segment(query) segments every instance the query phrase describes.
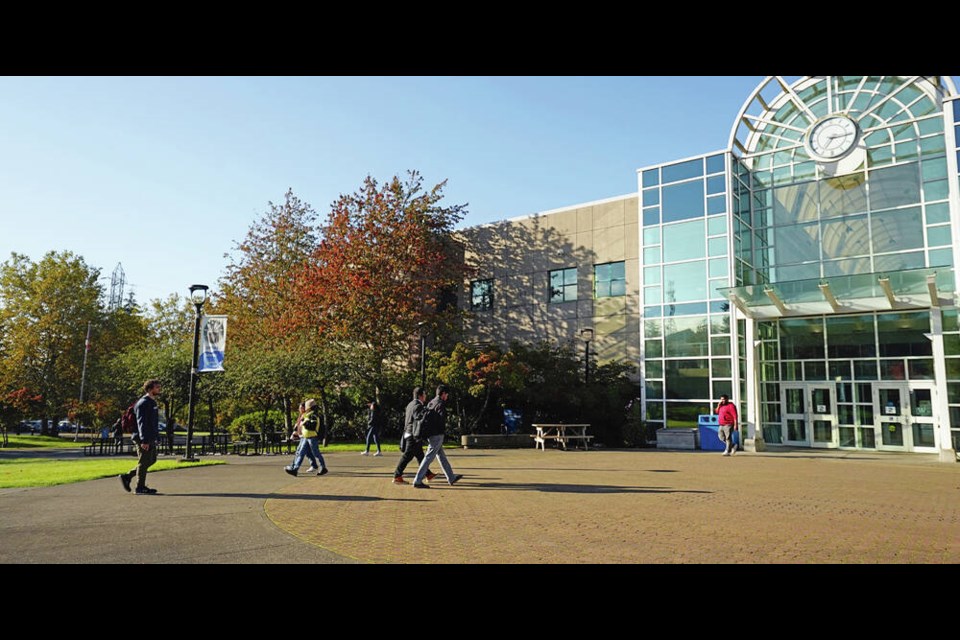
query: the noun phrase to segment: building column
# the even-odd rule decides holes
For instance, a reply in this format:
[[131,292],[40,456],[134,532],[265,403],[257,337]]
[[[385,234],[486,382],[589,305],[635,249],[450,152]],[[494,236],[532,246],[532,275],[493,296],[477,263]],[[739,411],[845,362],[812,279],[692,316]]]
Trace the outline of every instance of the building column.
[[[741,427],[741,436],[743,440],[743,450],[748,451],[761,452],[767,449],[764,441],[761,422],[759,378],[760,362],[760,342],[757,336],[756,323],[754,319],[747,317],[745,324],[746,371],[745,378],[747,382],[746,389],[747,396],[744,400],[744,413],[746,420]],[[739,309],[736,315],[740,315]]]
[[945,353],[942,329],[942,314],[940,308],[931,308],[930,319],[931,332],[928,336],[932,343],[936,399],[934,409],[937,423],[939,446],[939,461],[956,463],[957,459],[951,436],[951,426],[946,379]]

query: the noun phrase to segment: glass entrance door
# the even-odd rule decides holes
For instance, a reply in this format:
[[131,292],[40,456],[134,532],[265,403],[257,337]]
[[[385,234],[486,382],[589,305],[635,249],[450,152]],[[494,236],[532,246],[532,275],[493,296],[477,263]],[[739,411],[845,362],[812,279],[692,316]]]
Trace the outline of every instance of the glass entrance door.
[[837,412],[835,389],[833,385],[818,383],[781,383],[781,392],[783,440],[785,444],[815,447],[836,447],[839,439],[836,432]]
[[936,450],[936,432],[933,411],[934,390],[932,386],[914,383],[901,383],[879,382],[874,384],[874,413],[876,417],[878,449],[906,451]]

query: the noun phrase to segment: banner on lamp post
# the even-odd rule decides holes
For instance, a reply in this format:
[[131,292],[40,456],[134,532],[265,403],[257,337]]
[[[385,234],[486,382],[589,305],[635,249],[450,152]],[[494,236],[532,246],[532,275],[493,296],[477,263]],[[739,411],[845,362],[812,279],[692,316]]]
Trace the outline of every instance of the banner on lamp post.
[[223,366],[227,324],[227,315],[206,315],[202,318],[200,338],[200,351],[198,361],[198,372],[223,371]]

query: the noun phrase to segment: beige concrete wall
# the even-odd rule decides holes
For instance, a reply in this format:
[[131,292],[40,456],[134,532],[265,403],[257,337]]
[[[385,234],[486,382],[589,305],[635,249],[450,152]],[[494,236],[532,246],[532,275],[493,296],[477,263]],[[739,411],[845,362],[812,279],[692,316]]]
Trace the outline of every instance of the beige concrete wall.
[[[465,282],[461,297],[461,307],[469,313],[464,328],[469,339],[506,345],[513,340],[528,342],[543,340],[560,343],[574,341],[576,349],[582,348],[578,338],[580,329],[590,327],[596,332],[590,349],[601,362],[626,359],[638,364],[640,349],[640,256],[638,198],[632,195],[513,220],[465,229],[459,232],[466,245],[466,261],[477,270],[473,279],[494,278],[494,307],[492,311],[470,312],[470,281]],[[593,265],[617,261],[625,261],[626,295],[622,297],[593,299]],[[549,270],[573,267],[578,268],[578,301],[561,303],[549,303]]]

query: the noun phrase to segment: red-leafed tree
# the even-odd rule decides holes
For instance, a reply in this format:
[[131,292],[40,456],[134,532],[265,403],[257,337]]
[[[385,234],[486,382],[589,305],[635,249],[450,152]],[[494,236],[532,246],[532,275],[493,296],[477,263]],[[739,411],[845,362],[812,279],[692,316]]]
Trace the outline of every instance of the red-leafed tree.
[[246,238],[235,246],[236,257],[232,259],[219,283],[221,293],[211,302],[210,311],[229,315],[230,342],[237,347],[281,343],[290,333],[283,319],[286,314],[300,305],[294,277],[311,257],[318,245],[315,224],[317,216],[309,204],[303,202],[288,189],[283,204],[269,203],[269,209],[249,229]]
[[447,296],[462,282],[466,268],[450,235],[464,215],[466,205],[441,205],[446,180],[426,190],[420,173],[411,170],[404,181],[397,176],[382,185],[369,175],[358,192],[340,197],[334,204],[326,222],[321,228],[322,238],[312,260],[298,277],[298,307],[287,315],[288,325],[316,329],[325,344],[337,346],[354,379],[365,381],[373,393],[379,390],[385,368],[408,360],[417,336],[419,322],[426,322],[429,331],[441,324],[445,314],[456,312]]

